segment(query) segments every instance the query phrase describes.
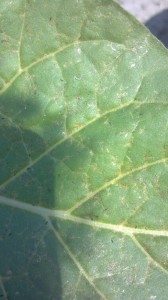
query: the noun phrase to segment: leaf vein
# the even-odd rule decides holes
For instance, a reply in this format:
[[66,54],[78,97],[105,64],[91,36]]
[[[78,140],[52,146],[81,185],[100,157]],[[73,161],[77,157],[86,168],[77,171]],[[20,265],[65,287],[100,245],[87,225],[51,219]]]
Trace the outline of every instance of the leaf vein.
[[[51,146],[45,151],[42,153],[35,159],[30,163],[20,170],[12,177],[8,179],[3,183],[0,186],[0,188],[2,188],[6,186],[8,184],[13,181],[18,177],[23,174],[26,170],[26,169],[31,167],[46,155],[64,142],[71,138],[76,134],[80,132],[80,131],[84,129],[91,124],[109,114],[117,111],[129,106],[134,103],[135,105],[134,101],[128,101],[128,102],[111,109],[112,110],[107,111],[100,116],[98,116],[94,118],[89,121],[84,125],[79,127],[78,129],[74,131],[70,134]],[[139,106],[139,103],[138,104]]]
[[165,163],[168,159],[168,158],[164,158],[150,163],[147,163],[143,165],[133,169],[130,171],[123,173],[122,173],[118,176],[104,183],[104,185],[103,185],[96,190],[92,192],[87,196],[81,200],[81,201],[76,204],[71,208],[67,211],[70,213],[71,213],[76,209],[80,207],[88,201],[99,193],[104,190],[108,187],[115,184],[116,183],[120,180],[128,176],[134,174],[132,173],[138,172],[151,167],[158,164]]
[[0,95],[4,93],[12,84],[22,73],[26,72],[34,66],[44,61],[53,57],[59,53],[60,53],[69,48],[72,47],[88,42],[95,42],[99,43],[106,42],[114,44],[114,42],[107,40],[93,40],[89,41],[75,41],[72,43],[66,45],[54,51],[50,52],[47,54],[45,54],[25,67],[21,69],[21,67],[18,71],[8,82],[6,82],[5,86],[1,89],[0,94]]
[[92,287],[101,298],[102,299],[106,300],[107,299],[104,294],[100,291],[94,283],[93,281],[81,265],[71,251],[64,241],[63,239],[54,227],[49,218],[47,218],[48,223],[50,228],[53,232],[59,242],[63,247],[66,251],[68,255],[72,260],[78,269],[80,273],[81,274],[82,274]]
[[[3,188],[13,181],[25,172],[26,172],[27,168],[29,168],[33,166],[41,159],[50,152],[55,149],[69,139],[70,139],[75,135],[83,130],[88,126],[107,115],[114,112],[118,111],[127,107],[131,105],[136,105],[138,106],[150,104],[156,104],[156,102],[149,102],[149,103],[132,100],[113,108],[94,118],[88,121],[85,125],[81,126],[77,129],[59,141],[58,142],[53,144],[36,158],[33,160],[23,168],[17,172],[16,171],[15,175],[0,184],[0,188]],[[157,104],[166,105],[168,105],[168,102],[157,102]]]
[[69,214],[65,211],[50,209],[38,206],[36,206],[16,200],[0,196],[0,204],[3,205],[29,212],[38,215],[42,216],[43,218],[47,218],[50,216],[61,219],[66,221],[70,221],[75,223],[82,224],[93,227],[107,230],[111,230],[115,232],[119,232],[125,235],[142,234],[156,236],[161,236],[168,237],[168,231],[164,230],[156,230],[141,228],[125,227],[127,226],[113,224],[105,223],[88,219],[86,219]]
[[167,275],[168,275],[168,270],[167,270],[158,262],[153,258],[150,254],[141,244],[133,234],[131,237],[136,246],[140,249],[143,254],[145,254],[146,258],[147,256],[148,261],[150,261],[163,272]]

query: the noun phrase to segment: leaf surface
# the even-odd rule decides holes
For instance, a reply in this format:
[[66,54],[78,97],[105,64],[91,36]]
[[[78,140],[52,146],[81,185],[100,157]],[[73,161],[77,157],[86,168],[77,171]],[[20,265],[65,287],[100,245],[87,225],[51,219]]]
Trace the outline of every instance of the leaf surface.
[[0,52],[0,170],[0,295],[2,299],[36,300],[57,299],[151,299],[167,300],[168,292],[168,159],[168,59],[167,50],[140,24],[117,4],[111,0],[53,0],[47,1],[19,0],[11,1],[1,0],[0,9],[1,39]]

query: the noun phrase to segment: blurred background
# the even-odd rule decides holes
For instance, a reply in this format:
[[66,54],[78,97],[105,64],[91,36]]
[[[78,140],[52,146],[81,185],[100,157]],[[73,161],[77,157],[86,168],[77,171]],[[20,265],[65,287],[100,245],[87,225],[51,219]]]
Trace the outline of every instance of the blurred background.
[[168,48],[168,0],[118,0],[121,6],[122,6],[133,15],[141,22],[145,24],[156,37]]

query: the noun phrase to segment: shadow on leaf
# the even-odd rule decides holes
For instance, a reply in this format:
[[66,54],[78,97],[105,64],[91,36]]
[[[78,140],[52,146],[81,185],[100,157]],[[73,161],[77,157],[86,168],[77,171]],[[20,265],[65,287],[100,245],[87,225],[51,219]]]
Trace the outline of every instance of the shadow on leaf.
[[[0,217],[1,222],[0,231],[0,297],[4,297],[4,290],[7,299],[22,299],[27,300],[32,299],[62,299],[62,292],[58,253],[62,251],[61,247],[51,231],[45,218],[26,211],[11,207],[1,204]],[[38,114],[38,106],[28,98],[26,103],[17,98],[3,97],[1,102],[0,125],[0,138],[1,142],[0,153],[1,160],[0,161],[0,173],[1,197],[5,197],[38,206],[41,205],[49,207],[53,206],[54,192],[54,172],[52,159],[47,157],[34,169],[34,163],[40,154],[46,150],[47,145],[41,137],[32,131],[25,128],[21,125],[24,121],[33,119],[33,115]],[[29,107],[25,114],[25,105]],[[13,117],[9,117],[12,115],[13,110]]]

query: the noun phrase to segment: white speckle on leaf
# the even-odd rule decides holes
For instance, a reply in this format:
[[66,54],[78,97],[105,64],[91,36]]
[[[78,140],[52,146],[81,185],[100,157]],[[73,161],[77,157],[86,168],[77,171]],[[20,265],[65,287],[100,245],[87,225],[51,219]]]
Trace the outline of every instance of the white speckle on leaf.
[[134,68],[136,66],[135,63],[132,63],[130,66],[130,68]]
[[77,49],[78,54],[81,54],[81,50],[82,49],[78,48]]

